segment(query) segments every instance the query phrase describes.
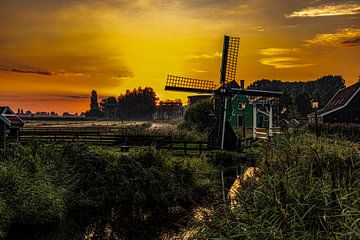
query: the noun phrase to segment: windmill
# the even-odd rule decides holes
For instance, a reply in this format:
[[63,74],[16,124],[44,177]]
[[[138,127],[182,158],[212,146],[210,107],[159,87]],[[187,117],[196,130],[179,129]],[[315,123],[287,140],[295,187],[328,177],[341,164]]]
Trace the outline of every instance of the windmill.
[[[239,37],[224,36],[221,67],[220,72],[220,80],[218,85],[213,81],[190,78],[171,75],[168,75],[166,83],[165,90],[174,91],[198,93],[201,94],[207,93],[213,94],[215,100],[214,117],[215,117],[213,125],[209,133],[208,142],[208,146],[211,148],[217,148],[229,150],[235,150],[237,146],[237,138],[227,118],[228,103],[234,95],[239,93],[244,95],[256,97],[252,100],[254,101],[262,97],[277,97],[281,96],[281,92],[276,92],[255,90],[245,89],[237,84],[236,79],[236,71],[237,63],[240,41]],[[255,115],[257,111],[255,101],[254,104]]]

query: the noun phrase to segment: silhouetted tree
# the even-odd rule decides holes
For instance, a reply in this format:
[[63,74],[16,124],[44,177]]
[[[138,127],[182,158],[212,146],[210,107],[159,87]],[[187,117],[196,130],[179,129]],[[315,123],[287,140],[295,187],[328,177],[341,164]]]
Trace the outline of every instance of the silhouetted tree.
[[97,92],[94,90],[92,90],[90,98],[90,110],[94,110],[93,111],[99,110],[99,106],[98,101]]
[[86,112],[86,116],[88,117],[95,118],[99,118],[103,117],[103,113],[101,111],[99,107],[97,93],[95,90],[92,90],[90,98],[90,110]]
[[119,118],[120,116],[119,110],[118,103],[115,97],[111,97],[107,98],[101,100],[100,105],[101,110],[104,114],[104,117],[107,118]]
[[156,102],[158,99],[154,90],[150,87],[145,87],[143,90],[140,86],[139,88],[135,88],[131,91],[132,90],[127,89],[125,94],[121,94],[118,99],[118,104],[121,116],[122,116],[126,119],[150,119],[155,111],[156,109]]
[[264,79],[256,81],[248,87],[251,89],[267,90],[278,91],[282,91],[283,95],[280,99],[279,104],[280,110],[285,108],[289,110],[291,106],[296,106],[297,110],[302,117],[306,117],[306,115],[312,111],[310,105],[310,101],[314,98],[318,100],[320,108],[326,105],[326,104],[334,95],[338,90],[345,87],[345,82],[342,76],[327,75],[322,77],[321,77],[314,81],[302,82],[283,82],[280,80],[270,80]]
[[310,105],[311,99],[311,98],[307,93],[303,92],[304,93],[300,93],[299,95],[295,97],[295,104],[299,113],[300,113],[304,116],[312,112],[311,103]]

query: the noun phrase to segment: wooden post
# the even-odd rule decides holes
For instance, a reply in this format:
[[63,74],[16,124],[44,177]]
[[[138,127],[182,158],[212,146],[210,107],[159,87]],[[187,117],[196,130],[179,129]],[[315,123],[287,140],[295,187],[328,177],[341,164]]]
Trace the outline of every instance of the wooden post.
[[184,152],[186,156],[187,154],[187,142],[184,142]]
[[224,112],[224,114],[222,126],[222,132],[221,143],[221,147],[222,151],[224,149],[225,133],[226,122],[227,106],[228,101],[227,97],[225,97]]
[[222,189],[223,202],[225,203],[226,201],[225,193],[225,189],[224,174],[224,170],[221,170],[221,175]]
[[5,123],[1,122],[0,123],[0,147],[3,149],[5,149],[6,143],[6,128]]
[[256,116],[257,118],[257,112],[256,105],[257,104],[253,103],[253,139],[256,140],[256,127],[257,121]]
[[270,102],[269,113],[269,137],[271,138],[273,135],[273,128],[272,130],[273,126],[273,112],[271,103]]

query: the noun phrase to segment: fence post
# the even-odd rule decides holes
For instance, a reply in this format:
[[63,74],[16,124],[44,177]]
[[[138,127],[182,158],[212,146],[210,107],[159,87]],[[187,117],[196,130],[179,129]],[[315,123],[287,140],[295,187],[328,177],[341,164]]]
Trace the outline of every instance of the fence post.
[[187,155],[187,142],[184,142],[184,154]]
[[221,176],[222,188],[222,194],[224,204],[226,202],[225,191],[225,186],[224,175],[224,171],[222,168],[221,172]]
[[203,143],[199,142],[199,152],[200,154],[199,155],[203,154],[202,153],[202,144]]

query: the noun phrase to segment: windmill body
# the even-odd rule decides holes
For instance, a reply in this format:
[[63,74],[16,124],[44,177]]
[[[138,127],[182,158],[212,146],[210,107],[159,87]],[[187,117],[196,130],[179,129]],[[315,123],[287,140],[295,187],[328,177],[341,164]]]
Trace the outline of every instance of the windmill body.
[[231,100],[234,96],[239,94],[248,96],[253,99],[252,104],[255,109],[254,113],[256,114],[257,110],[256,109],[257,105],[256,100],[260,98],[272,98],[281,96],[281,92],[276,92],[253,90],[245,89],[237,84],[236,79],[236,71],[239,48],[241,38],[235,37],[224,36],[224,40],[220,73],[220,79],[217,85],[214,81],[204,80],[168,75],[165,90],[196,93],[203,94],[213,94],[214,104],[214,120],[209,132],[208,143],[209,148],[232,150],[237,149],[237,137],[228,120],[228,112],[231,105]]

